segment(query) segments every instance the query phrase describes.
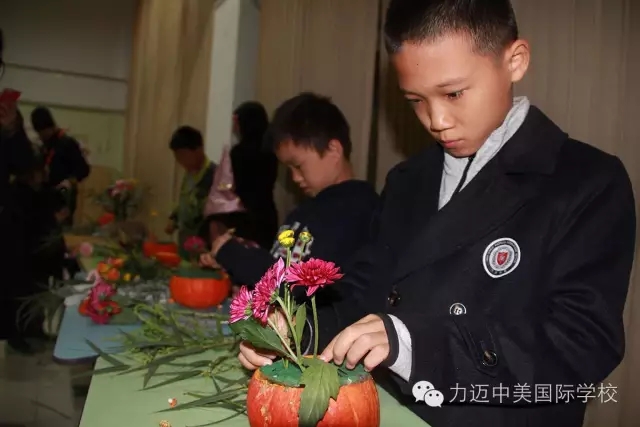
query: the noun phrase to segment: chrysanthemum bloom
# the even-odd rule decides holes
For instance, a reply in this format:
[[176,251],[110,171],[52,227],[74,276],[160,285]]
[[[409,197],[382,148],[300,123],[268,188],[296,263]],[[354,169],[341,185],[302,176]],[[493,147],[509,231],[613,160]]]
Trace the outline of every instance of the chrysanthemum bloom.
[[283,260],[279,259],[265,274],[256,285],[252,297],[252,304],[253,316],[263,325],[267,324],[269,314],[273,311],[272,306],[278,294],[279,289],[284,279],[286,270]]
[[233,299],[230,305],[230,316],[229,323],[233,323],[242,320],[247,320],[252,314],[252,295],[246,286],[242,286]]
[[294,264],[290,266],[286,274],[285,280],[291,284],[291,288],[298,286],[303,286],[307,287],[306,295],[310,297],[320,288],[333,283],[343,277],[339,268],[332,262],[312,258],[307,261]]

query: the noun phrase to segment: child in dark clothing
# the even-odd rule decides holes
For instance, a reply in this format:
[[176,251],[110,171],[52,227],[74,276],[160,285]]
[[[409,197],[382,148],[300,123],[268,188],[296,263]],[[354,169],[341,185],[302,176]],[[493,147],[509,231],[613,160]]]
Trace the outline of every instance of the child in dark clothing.
[[[349,157],[351,150],[349,126],[342,112],[327,98],[310,93],[303,93],[286,101],[276,110],[266,139],[280,161],[289,168],[294,182],[310,197],[288,215],[280,230],[294,229],[296,240],[302,231],[309,231],[314,238],[302,253],[300,243],[294,246],[293,259],[298,260],[312,256],[333,262],[340,266],[345,264],[348,259],[363,243],[368,234],[373,212],[379,200],[378,195],[370,184],[354,179]],[[271,251],[246,245],[234,239],[230,233],[225,233],[213,241],[211,253],[201,257],[204,265],[218,264],[225,269],[236,283],[251,286],[256,283],[276,259],[285,255],[285,251],[276,240]]]
[[278,229],[278,215],[273,196],[273,192],[278,172],[278,161],[272,150],[264,146],[263,142],[269,123],[267,114],[263,106],[256,102],[245,102],[234,111],[233,122],[233,130],[238,139],[238,143],[231,148],[230,156],[235,182],[235,191],[248,212],[239,219],[245,227],[244,219],[250,218],[252,239],[256,243],[265,249],[270,249]]

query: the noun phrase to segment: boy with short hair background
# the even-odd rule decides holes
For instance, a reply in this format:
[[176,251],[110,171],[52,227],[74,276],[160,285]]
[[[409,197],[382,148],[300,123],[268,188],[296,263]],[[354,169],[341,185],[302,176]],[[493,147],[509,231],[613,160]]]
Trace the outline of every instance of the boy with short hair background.
[[181,186],[178,204],[171,214],[165,230],[167,234],[172,235],[177,229],[180,252],[184,255],[183,243],[188,237],[198,235],[203,221],[203,211],[213,180],[216,165],[209,160],[204,151],[203,135],[195,128],[188,126],[182,126],[175,131],[171,138],[169,146],[172,151],[177,162],[184,168],[185,172]]
[[[433,427],[581,427],[586,405],[579,388],[595,387],[613,371],[624,355],[623,313],[635,248],[636,224],[634,196],[627,173],[619,159],[569,137],[524,97],[513,97],[513,85],[524,77],[530,60],[529,44],[520,37],[510,0],[390,0],[384,29],[386,45],[402,91],[423,125],[438,142],[389,171],[370,246],[360,254],[356,269],[344,271],[353,299],[321,311],[319,339],[328,344],[320,357],[351,368],[360,362],[369,370],[386,365],[410,401],[409,408]],[[248,369],[269,364],[273,356],[242,344],[239,359]]]
[[[351,255],[365,243],[374,211],[379,200],[377,193],[369,183],[355,179],[349,159],[352,147],[348,122],[338,107],[328,98],[311,93],[302,93],[286,101],[275,111],[265,142],[274,151],[280,162],[289,168],[292,179],[309,198],[302,203],[289,214],[280,228],[280,232],[289,229],[295,232],[296,244],[291,258],[298,260],[312,256],[344,265]],[[274,258],[284,257],[286,252],[276,239],[271,252],[258,247],[248,247],[227,233],[214,241],[211,254],[219,265],[227,270],[236,283],[253,286],[274,262]],[[303,247],[298,238],[302,231],[309,231],[313,237],[312,242]],[[213,260],[207,255],[203,263],[211,265]]]

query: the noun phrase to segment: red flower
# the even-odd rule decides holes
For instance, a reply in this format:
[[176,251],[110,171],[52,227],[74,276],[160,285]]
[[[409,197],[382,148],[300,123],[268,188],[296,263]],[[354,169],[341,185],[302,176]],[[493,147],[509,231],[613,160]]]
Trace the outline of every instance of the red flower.
[[95,283],[89,293],[90,306],[96,310],[100,307],[99,304],[110,299],[116,292],[112,285],[106,282],[100,277],[97,277]]
[[206,251],[206,245],[205,241],[201,238],[197,236],[191,236],[186,239],[183,245],[184,249],[189,252],[194,253],[200,253]]
[[307,290],[306,294],[310,297],[315,293],[317,289],[333,283],[337,280],[341,279],[344,275],[339,272],[341,270],[332,262],[325,261],[318,259],[312,258],[307,261],[290,265],[286,275],[286,280],[291,284],[291,288],[298,286],[306,286]]
[[98,224],[102,226],[104,226],[111,223],[115,220],[115,216],[113,213],[107,212],[98,218]]
[[252,310],[251,306],[252,302],[252,295],[246,286],[242,286],[236,295],[233,299],[230,305],[230,316],[229,323],[233,323],[240,320],[245,320],[249,318],[252,314]]
[[273,311],[272,305],[278,295],[279,288],[284,279],[285,273],[285,267],[284,262],[281,257],[265,274],[256,285],[252,297],[252,304],[253,316],[263,325],[267,324],[269,314]]

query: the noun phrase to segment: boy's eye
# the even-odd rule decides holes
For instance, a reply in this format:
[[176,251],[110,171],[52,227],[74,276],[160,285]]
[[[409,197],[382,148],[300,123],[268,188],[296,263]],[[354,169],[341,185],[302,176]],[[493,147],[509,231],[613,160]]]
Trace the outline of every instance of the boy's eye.
[[446,94],[446,97],[452,100],[458,99],[462,96],[464,91],[462,90],[458,91],[457,91]]
[[417,104],[421,102],[421,100],[416,98],[406,98],[407,101],[412,104]]

